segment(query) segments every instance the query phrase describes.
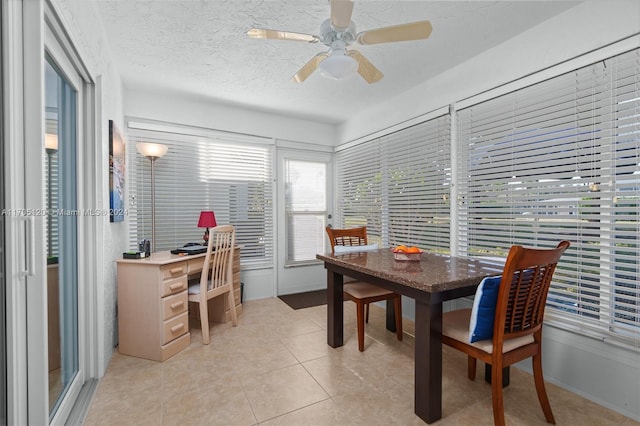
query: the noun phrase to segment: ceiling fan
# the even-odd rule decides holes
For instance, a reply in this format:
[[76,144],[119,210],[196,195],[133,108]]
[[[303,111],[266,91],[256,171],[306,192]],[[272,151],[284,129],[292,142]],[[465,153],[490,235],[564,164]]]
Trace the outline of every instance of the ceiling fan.
[[432,30],[431,24],[427,20],[370,30],[356,33],[355,24],[351,19],[354,2],[343,0],[330,0],[330,17],[321,24],[320,35],[316,35],[268,29],[253,28],[246,33],[251,38],[299,41],[311,43],[322,43],[329,47],[328,52],[319,53],[310,60],[292,77],[292,81],[300,83],[307,79],[318,67],[322,75],[330,78],[339,79],[347,77],[357,71],[368,83],[375,83],[384,76],[363,54],[356,50],[348,48],[353,42],[364,45],[424,39],[428,38]]

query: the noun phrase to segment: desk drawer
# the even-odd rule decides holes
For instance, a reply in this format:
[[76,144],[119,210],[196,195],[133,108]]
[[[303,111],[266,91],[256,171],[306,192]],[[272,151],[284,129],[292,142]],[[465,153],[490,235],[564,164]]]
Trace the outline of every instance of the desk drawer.
[[173,280],[167,280],[162,283],[162,297],[178,293],[187,290],[188,286],[187,281],[187,276],[185,275],[181,277]]
[[177,315],[187,311],[188,307],[188,299],[187,291],[182,292],[171,296],[165,297],[162,300],[163,320],[169,319]]
[[200,257],[196,259],[192,259],[188,261],[188,274],[191,275],[196,272],[198,272],[202,271],[203,266],[205,257]]
[[184,334],[188,332],[188,313],[184,312],[178,316],[163,322],[162,338],[162,345],[163,345]]
[[187,266],[186,262],[182,262],[178,264],[171,264],[164,266],[160,268],[163,280],[165,280],[179,277],[179,276],[187,274]]

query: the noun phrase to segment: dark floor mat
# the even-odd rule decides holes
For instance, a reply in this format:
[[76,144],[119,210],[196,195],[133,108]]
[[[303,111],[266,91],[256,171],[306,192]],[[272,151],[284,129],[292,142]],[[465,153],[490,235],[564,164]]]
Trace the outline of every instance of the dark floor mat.
[[277,296],[294,310],[317,306],[326,304],[326,288],[321,290],[311,291],[307,292],[292,294]]

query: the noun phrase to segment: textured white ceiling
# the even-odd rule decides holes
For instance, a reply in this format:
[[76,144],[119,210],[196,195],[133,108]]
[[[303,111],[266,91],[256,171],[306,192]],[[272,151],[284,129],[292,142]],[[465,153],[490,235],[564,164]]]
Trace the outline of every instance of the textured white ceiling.
[[369,85],[357,75],[341,81],[326,79],[316,72],[301,84],[290,82],[291,76],[314,55],[327,49],[325,45],[288,41],[252,39],[244,34],[252,27],[267,28],[319,35],[320,24],[329,16],[328,0],[126,0],[96,0],[97,9],[102,18],[112,53],[126,89],[160,91],[196,97],[214,102],[273,112],[330,123],[340,123],[356,112],[407,90],[575,5],[576,1],[356,1],[352,18],[358,31],[428,19],[432,22],[433,32],[427,40],[364,46],[355,45],[385,76],[380,82]]

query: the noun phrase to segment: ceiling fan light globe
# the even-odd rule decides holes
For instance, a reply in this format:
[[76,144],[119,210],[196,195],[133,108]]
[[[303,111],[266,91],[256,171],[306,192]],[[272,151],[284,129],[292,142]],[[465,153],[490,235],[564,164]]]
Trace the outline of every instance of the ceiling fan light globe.
[[344,55],[331,55],[320,63],[319,70],[322,76],[337,80],[343,79],[355,74],[358,68],[358,62],[352,57]]

